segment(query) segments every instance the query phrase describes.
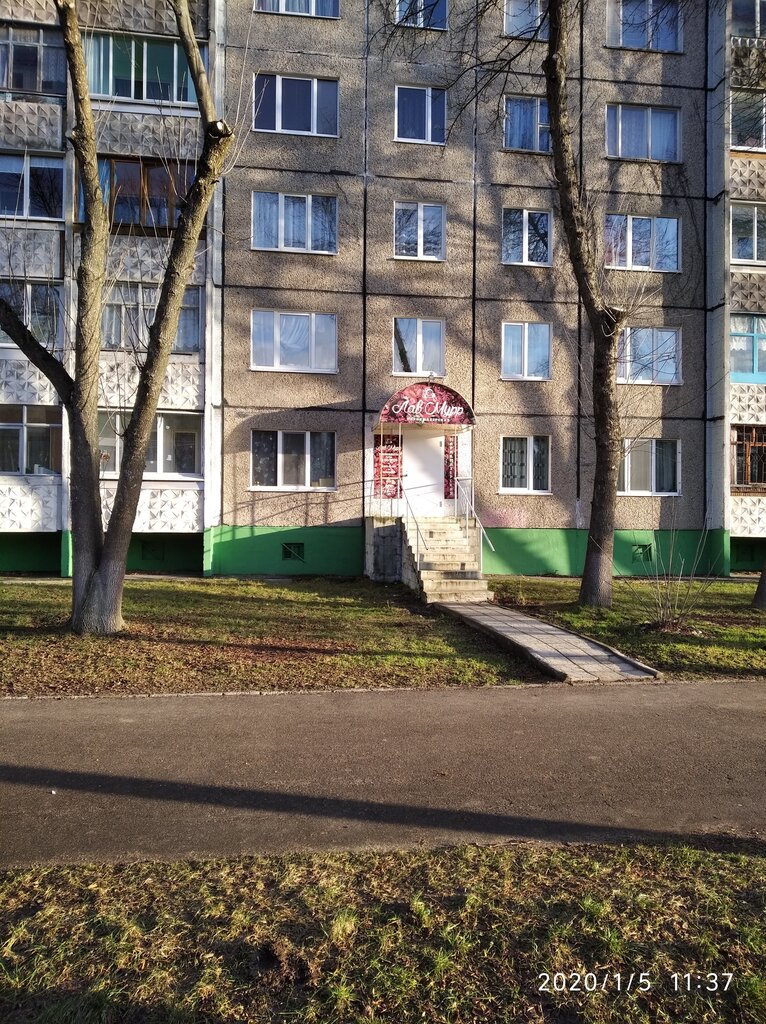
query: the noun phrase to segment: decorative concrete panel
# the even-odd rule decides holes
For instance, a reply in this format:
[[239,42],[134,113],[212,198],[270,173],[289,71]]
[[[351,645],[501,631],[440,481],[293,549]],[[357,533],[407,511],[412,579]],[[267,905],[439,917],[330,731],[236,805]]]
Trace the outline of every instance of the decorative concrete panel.
[[[202,485],[189,487],[166,485],[149,486],[145,483],[140,496],[133,532],[142,533],[190,533],[201,532],[203,528],[203,492]],[[116,484],[102,484],[102,504],[104,515],[104,527],[108,524],[116,489]]]
[[766,273],[738,271],[732,271],[731,278],[731,309],[756,313],[766,312]]
[[31,21],[59,25],[53,0],[0,0],[0,19],[12,21]]
[[[170,239],[141,236],[115,236],[111,238],[108,256],[108,274],[112,280],[125,282],[160,283],[165,271]],[[199,244],[197,258],[188,284],[200,286],[204,284],[206,271],[206,259],[204,242]],[[80,243],[79,236],[75,236],[73,258],[75,266],[79,263]]]
[[57,400],[55,390],[50,382],[35,366],[12,349],[0,349],[0,404],[54,404]]
[[[200,410],[203,405],[203,370],[198,362],[186,361],[173,362],[171,358],[166,374],[159,402],[159,408],[186,410]],[[128,407],[132,405],[138,379],[138,367],[131,357],[120,353],[101,355],[100,402],[109,407]]]
[[33,532],[53,532],[59,530],[60,481],[52,482],[51,477],[20,477],[16,481],[6,476],[0,478],[0,532],[12,531]]
[[733,383],[730,386],[730,419],[733,424],[743,424],[766,425],[766,385]]
[[201,146],[200,123],[198,116],[178,116],[133,112],[123,112],[106,109],[96,113],[99,137],[99,152],[118,155],[128,153],[138,156],[166,157],[170,152],[175,159],[195,160]]
[[[128,6],[115,0],[86,0],[80,4],[80,20],[83,25],[93,29],[116,29],[124,32],[147,33],[163,35],[177,35],[176,22],[169,4],[163,0],[136,0]],[[53,0],[0,0],[0,20],[27,21],[59,25]],[[207,5],[205,0],[190,0],[190,12],[199,36],[207,35]]]
[[63,147],[63,107],[59,104],[13,100],[0,103],[0,136],[3,140],[3,147],[10,149],[49,149],[61,151]]
[[730,515],[730,532],[733,537],[763,537],[766,530],[766,496],[731,495]]
[[57,229],[49,229],[26,227],[20,221],[17,227],[0,227],[0,277],[5,279],[18,277],[23,278],[59,279],[63,276],[61,267],[62,231]]
[[730,161],[730,191],[732,200],[763,200],[766,195],[766,161],[762,160],[740,157],[733,157]]

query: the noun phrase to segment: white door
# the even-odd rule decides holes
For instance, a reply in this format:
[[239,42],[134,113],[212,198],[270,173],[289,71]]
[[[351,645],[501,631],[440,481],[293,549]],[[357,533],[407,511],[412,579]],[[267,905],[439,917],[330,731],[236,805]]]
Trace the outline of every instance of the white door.
[[404,437],[403,452],[403,487],[414,514],[425,517],[444,515],[444,436],[438,436],[409,433]]

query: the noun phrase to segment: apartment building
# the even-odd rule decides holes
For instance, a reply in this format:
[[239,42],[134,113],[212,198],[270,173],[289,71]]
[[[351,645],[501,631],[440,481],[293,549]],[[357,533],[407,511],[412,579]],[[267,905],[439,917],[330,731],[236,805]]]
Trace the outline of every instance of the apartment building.
[[[569,266],[554,183],[541,60],[545,49],[544,4],[505,0],[474,24],[474,7],[458,2],[375,4],[354,0],[249,0],[198,9],[196,17],[219,100],[240,131],[236,164],[226,176],[209,219],[163,397],[131,554],[132,567],[204,569],[207,573],[391,573],[391,529],[402,520],[417,543],[418,524],[467,518],[482,523],[484,572],[578,573],[584,559],[594,461],[587,323]],[[766,181],[761,170],[766,144],[758,3],[651,5],[602,0],[587,5],[572,36],[570,87],[578,152],[607,273],[631,312],[617,371],[626,444],[618,498],[615,571],[630,574],[661,570],[672,548],[689,569],[756,568],[766,553],[766,287]],[[126,36],[124,19],[100,4],[89,13],[89,64],[103,128],[104,175],[113,202],[115,287],[105,309],[103,450],[106,493],[119,460],[120,420],[162,262],[176,194],[193,163],[198,120],[168,11],[146,0]],[[77,243],[76,182],[64,135],[69,115],[52,5],[25,0],[1,6],[0,73],[7,76],[0,140],[6,167],[2,235],[8,279],[21,280],[30,324],[55,315],[64,345]],[[13,348],[1,345],[0,569],[68,568],[66,442],[53,392]],[[490,76],[473,69],[501,53],[512,58],[508,75]],[[44,180],[50,208],[34,206],[35,183]],[[61,202],[46,182],[61,173]]]

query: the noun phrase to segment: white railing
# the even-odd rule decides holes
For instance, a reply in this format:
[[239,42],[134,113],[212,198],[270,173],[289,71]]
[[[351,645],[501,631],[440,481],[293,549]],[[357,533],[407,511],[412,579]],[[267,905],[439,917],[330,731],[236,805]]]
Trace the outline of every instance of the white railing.
[[483,541],[485,540],[491,551],[496,551],[476,512],[472,499],[471,493],[465,483],[455,478],[456,489],[455,510],[458,522],[463,522],[463,529],[467,538],[469,526],[469,518],[473,519],[480,532],[479,541],[479,565],[480,571],[483,575]]
[[428,550],[428,545],[423,535],[418,522],[414,514],[405,489],[403,487],[401,492],[405,505],[405,510],[403,518],[405,526],[405,531],[408,539],[410,535],[410,528],[409,523],[412,522],[415,527],[415,564],[416,572],[420,572],[420,544],[422,543],[424,550]]

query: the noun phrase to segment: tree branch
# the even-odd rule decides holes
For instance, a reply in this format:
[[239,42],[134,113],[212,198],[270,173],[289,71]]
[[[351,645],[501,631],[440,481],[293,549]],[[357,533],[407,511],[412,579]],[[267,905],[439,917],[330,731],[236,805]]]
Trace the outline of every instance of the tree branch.
[[[218,122],[218,115],[200,49],[196,38],[187,0],[170,0],[170,5],[176,18],[180,41],[184,51],[196,93],[200,113],[206,129],[212,124]],[[219,122],[221,133],[226,126],[223,122]]]
[[37,340],[20,318],[17,312],[6,299],[0,298],[0,328],[11,338],[21,351],[47,378],[54,386],[64,406],[70,405],[74,383],[62,363]]

